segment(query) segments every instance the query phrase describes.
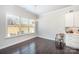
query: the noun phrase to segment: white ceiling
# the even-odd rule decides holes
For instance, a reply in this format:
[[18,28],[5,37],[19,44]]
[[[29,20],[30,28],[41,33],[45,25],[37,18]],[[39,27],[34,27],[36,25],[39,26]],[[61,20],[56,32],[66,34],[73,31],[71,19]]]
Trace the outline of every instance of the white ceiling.
[[37,15],[42,15],[40,14],[46,13],[50,11],[52,11],[63,8],[70,6],[68,5],[23,5],[19,6],[22,7],[26,9],[26,10],[31,12]]

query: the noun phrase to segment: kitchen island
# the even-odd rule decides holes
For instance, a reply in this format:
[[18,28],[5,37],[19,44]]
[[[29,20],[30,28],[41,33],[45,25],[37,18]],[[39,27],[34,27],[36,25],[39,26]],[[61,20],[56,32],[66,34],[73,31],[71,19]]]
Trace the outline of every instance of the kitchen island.
[[72,48],[79,49],[79,34],[73,33],[69,33],[65,34],[65,39],[66,45]]

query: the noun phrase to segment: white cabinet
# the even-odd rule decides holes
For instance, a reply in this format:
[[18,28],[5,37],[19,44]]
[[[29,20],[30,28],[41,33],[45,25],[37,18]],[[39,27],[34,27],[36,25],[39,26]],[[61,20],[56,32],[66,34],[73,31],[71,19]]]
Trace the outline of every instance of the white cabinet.
[[75,12],[74,19],[74,21],[75,27],[79,27],[79,12]]
[[65,42],[67,46],[74,48],[79,49],[79,36],[78,35],[70,34],[66,34],[65,37]]
[[68,27],[73,27],[74,26],[73,21],[74,23],[74,13],[68,13],[66,14],[65,15],[65,26]]
[[69,13],[65,14],[65,27],[79,27],[79,12],[71,12],[73,13]]

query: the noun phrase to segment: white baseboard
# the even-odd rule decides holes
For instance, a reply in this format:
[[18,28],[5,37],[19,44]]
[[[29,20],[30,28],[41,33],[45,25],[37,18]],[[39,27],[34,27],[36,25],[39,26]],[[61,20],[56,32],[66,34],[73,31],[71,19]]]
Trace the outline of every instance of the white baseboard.
[[44,38],[50,40],[55,40],[55,38],[53,38],[41,35],[38,35],[38,37]]

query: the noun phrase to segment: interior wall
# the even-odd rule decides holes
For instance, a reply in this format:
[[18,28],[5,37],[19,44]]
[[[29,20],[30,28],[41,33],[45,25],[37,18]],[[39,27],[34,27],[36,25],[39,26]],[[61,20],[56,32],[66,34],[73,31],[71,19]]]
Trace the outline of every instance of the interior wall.
[[64,33],[65,25],[65,15],[67,12],[68,14],[70,10],[77,11],[79,11],[79,6],[71,6],[61,9],[53,11],[48,12],[40,16],[38,20],[38,36],[44,38],[48,39],[55,40],[55,35],[58,33]]
[[52,13],[45,15],[41,17],[38,21],[38,35],[41,37],[53,40],[54,39],[56,34],[62,32],[64,32],[64,15],[62,14],[55,13]]
[[[18,6],[12,5],[0,5],[0,41],[3,40],[7,39],[6,38],[6,26],[7,28],[6,21],[7,21],[6,18],[6,14],[12,14],[17,16],[28,17],[34,19],[36,19],[36,16],[26,11],[24,11],[26,10]],[[23,39],[27,37],[27,35],[22,36],[24,35],[16,37],[15,38],[18,39],[20,38],[21,40],[23,37]],[[9,38],[12,39],[13,39],[13,38]],[[32,33],[32,35],[33,35],[33,34]]]

